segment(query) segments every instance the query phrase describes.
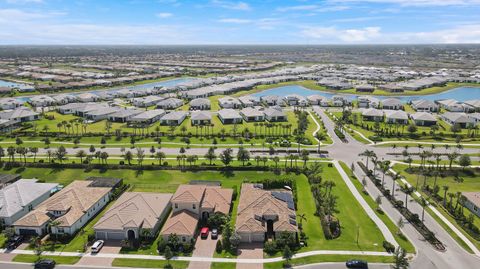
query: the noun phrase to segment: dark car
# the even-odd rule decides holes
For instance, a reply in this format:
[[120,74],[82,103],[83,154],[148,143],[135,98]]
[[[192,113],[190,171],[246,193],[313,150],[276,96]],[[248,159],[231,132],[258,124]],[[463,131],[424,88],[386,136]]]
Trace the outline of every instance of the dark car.
[[360,260],[350,260],[346,262],[346,267],[349,268],[356,268],[367,269],[368,267],[368,263],[366,261]]
[[38,261],[37,261],[34,266],[35,269],[53,269],[55,267],[56,263],[54,260],[47,259],[43,259]]
[[21,236],[14,236],[8,241],[6,247],[10,250],[17,248],[23,241],[23,237]]
[[211,239],[215,240],[216,239],[218,238],[218,230],[215,228],[214,227],[211,231]]

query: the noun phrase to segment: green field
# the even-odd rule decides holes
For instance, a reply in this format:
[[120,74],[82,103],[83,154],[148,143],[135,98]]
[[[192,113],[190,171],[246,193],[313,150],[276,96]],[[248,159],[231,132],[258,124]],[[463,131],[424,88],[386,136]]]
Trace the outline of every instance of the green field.
[[[49,259],[53,260],[58,264],[64,264],[71,265],[77,263],[80,259],[80,257],[60,256],[49,256],[47,255],[43,256],[44,255],[40,256],[41,259]],[[17,254],[13,259],[14,262],[33,263],[35,263],[39,258],[38,256],[34,255],[26,254]]]
[[[292,259],[290,264],[293,266],[299,266],[309,264],[321,263],[332,262],[344,262],[353,259],[359,259],[359,256],[351,255],[316,255],[302,258]],[[393,263],[393,257],[389,256],[362,256],[360,259],[368,262],[377,263]],[[275,269],[282,268],[284,263],[282,262],[276,262],[272,263],[265,263],[263,269]]]
[[[129,267],[150,268],[164,268],[168,261],[160,260],[137,259],[115,258],[112,263],[112,266],[117,267]],[[189,262],[185,261],[170,261],[170,263],[174,269],[184,269],[188,267]]]

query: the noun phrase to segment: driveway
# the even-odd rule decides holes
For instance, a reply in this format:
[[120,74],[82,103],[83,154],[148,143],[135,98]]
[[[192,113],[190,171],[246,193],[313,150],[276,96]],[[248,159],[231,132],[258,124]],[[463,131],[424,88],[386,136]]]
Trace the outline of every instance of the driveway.
[[[93,266],[101,266],[110,267],[112,263],[114,258],[107,258],[91,257],[95,255],[96,254],[91,254],[91,256],[90,255],[85,255],[87,256],[82,257],[76,265]],[[114,254],[118,254],[120,251],[121,247],[120,243],[122,242],[120,241],[107,241],[100,251],[99,253]],[[90,249],[86,250],[90,252]]]
[[[206,239],[202,239],[198,236],[196,241],[195,248],[192,255],[194,257],[213,257],[214,251],[215,253],[216,244],[218,240],[222,240],[221,239],[220,235],[217,240],[212,240],[209,233],[209,237]],[[211,262],[209,262],[193,261],[189,263],[189,269],[209,269],[211,265]]]
[[[238,259],[263,259],[263,244],[261,243],[246,243],[240,245],[238,251],[239,252]],[[263,269],[263,264],[261,263],[256,264],[248,263],[237,263],[236,268],[239,269]]]

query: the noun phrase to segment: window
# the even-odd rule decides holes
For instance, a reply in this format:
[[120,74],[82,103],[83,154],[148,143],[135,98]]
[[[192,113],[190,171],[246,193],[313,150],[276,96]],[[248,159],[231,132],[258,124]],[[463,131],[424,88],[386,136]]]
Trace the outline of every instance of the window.
[[192,206],[193,209],[196,209],[196,205],[194,203]]
[[182,240],[184,242],[186,242],[186,239],[183,235]]
[[57,230],[58,233],[64,233],[64,228],[58,227]]
[[178,204],[176,202],[175,204],[175,208],[178,208]]
[[28,211],[34,210],[33,209],[33,205],[30,204],[28,207]]

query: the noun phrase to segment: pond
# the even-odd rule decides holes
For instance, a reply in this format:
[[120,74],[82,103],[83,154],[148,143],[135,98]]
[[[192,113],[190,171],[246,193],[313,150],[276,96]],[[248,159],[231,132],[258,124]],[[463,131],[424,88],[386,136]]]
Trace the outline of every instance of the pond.
[[0,81],[0,87],[9,87],[11,88],[23,86],[24,84],[17,83],[9,81],[1,80]]
[[[393,97],[397,98],[404,102],[409,102],[413,100],[424,99],[431,100],[454,99],[461,102],[474,99],[480,99],[480,87],[459,87],[443,92],[434,94],[413,96],[374,96],[379,99],[383,99]],[[299,85],[292,85],[290,86],[285,86],[266,90],[253,94],[253,96],[261,97],[268,95],[273,95],[284,96],[290,94],[297,94],[305,97],[311,95],[315,94],[330,98],[333,96],[338,95],[346,96],[350,100],[354,100],[360,95],[350,94],[337,94],[318,90],[314,90],[308,89]]]

